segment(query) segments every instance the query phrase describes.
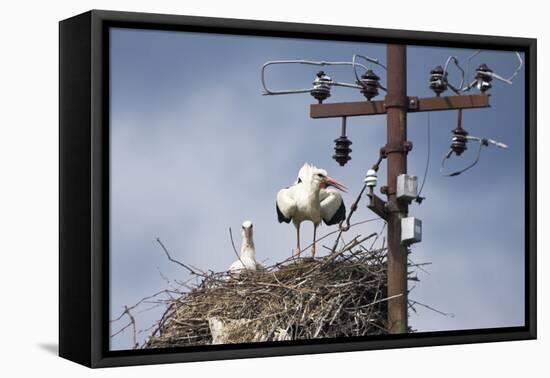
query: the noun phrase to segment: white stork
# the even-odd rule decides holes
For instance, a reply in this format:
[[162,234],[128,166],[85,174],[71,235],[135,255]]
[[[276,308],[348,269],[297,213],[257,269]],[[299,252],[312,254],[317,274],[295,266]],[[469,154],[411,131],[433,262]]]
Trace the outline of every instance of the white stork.
[[314,227],[313,240],[311,251],[314,258],[316,250],[316,230],[322,220],[327,225],[332,225],[340,222],[345,219],[346,209],[340,193],[332,189],[327,189],[330,185],[346,193],[346,187],[334,179],[328,176],[326,171],[305,163],[298,173],[298,178],[294,185],[279,191],[277,195],[276,205],[279,223],[283,222],[288,223],[293,222],[297,231],[297,246],[293,255],[299,255],[301,251],[300,244],[300,224],[304,221],[308,220],[312,222]]
[[238,272],[244,270],[249,270],[254,271],[263,269],[263,266],[259,263],[256,260],[255,248],[253,238],[253,226],[252,222],[247,220],[242,225],[242,243],[240,252],[239,259],[232,263],[229,268],[229,272]]

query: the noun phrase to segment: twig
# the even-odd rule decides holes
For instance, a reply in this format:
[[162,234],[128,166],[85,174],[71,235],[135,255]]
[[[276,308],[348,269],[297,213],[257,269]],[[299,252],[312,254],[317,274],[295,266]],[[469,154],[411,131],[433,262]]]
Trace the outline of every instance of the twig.
[[110,337],[113,338],[124,331],[133,324],[130,322],[116,332],[111,335]]
[[240,261],[240,257],[237,251],[235,246],[231,227],[229,227],[229,233],[232,247],[235,254]]
[[132,314],[131,314],[129,309],[125,306],[125,311],[128,316],[130,319],[132,325],[133,335],[133,349],[136,349],[138,345],[137,341],[136,330],[136,324],[135,319]]
[[[350,228],[367,223],[381,220],[381,218],[376,217],[378,218],[372,218],[357,222],[350,225]],[[340,233],[341,231],[342,230],[338,229],[328,233],[317,239],[316,238],[316,242],[318,242],[336,233]],[[300,253],[305,251],[310,248],[313,244],[314,243],[311,243],[300,251]],[[288,259],[290,260],[294,259],[292,257]]]
[[355,238],[349,243],[340,251],[336,252],[335,254],[333,250],[333,255],[329,257],[332,257],[327,261],[331,261],[333,260],[337,257],[341,255],[355,247],[361,244],[367,240],[377,235],[377,233],[373,233],[361,239],[358,239],[359,236]]
[[418,268],[424,272],[425,273],[429,275],[430,275],[429,271],[428,271],[421,266],[427,265],[431,265],[431,262],[421,263],[413,263],[409,258],[408,260],[408,266],[410,267],[414,267]]
[[129,307],[125,306],[124,305],[125,309],[117,318],[110,320],[111,323],[117,322],[119,320],[127,313],[127,310],[132,310],[137,307],[142,303],[148,300],[158,296],[162,294],[169,293],[171,292],[181,294],[176,291],[172,291],[165,289],[149,296],[147,296],[139,300],[138,302],[133,305]]
[[384,220],[382,227],[380,231],[373,242],[372,243],[370,247],[371,250],[373,248],[375,243],[379,240],[380,235],[382,235],[384,231],[387,224],[386,220],[385,222]]
[[128,316],[130,320],[128,324],[115,333],[111,335],[111,339],[112,338],[119,334],[129,327],[131,326],[133,331],[133,349],[136,349],[138,345],[137,341],[136,330],[136,324],[135,319],[127,306],[124,306],[125,309],[123,314],[124,314]]
[[235,246],[231,227],[229,227],[229,230],[230,238],[233,250],[235,254],[240,262],[243,268],[245,266],[242,260],[241,259],[240,255],[238,254]]
[[453,318],[455,317],[455,314],[451,313],[446,313],[442,311],[436,309],[432,307],[414,300],[409,300],[409,307],[414,309],[414,307],[412,306],[419,305],[437,313],[442,314],[440,315],[447,316]]
[[167,257],[170,261],[175,263],[179,265],[188,270],[191,274],[196,275],[200,275],[204,276],[206,274],[202,273],[198,273],[190,267],[187,265],[173,258],[172,258],[167,249],[159,238],[157,237],[156,239],[157,243],[161,246]]

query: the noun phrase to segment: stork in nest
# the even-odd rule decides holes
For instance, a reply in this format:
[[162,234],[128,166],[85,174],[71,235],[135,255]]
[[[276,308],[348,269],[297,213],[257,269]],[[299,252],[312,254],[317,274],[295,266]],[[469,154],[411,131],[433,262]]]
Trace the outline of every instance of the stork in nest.
[[312,257],[314,257],[316,252],[316,230],[322,220],[327,225],[332,225],[337,224],[344,220],[346,215],[346,209],[341,194],[336,190],[327,188],[332,187],[346,193],[346,187],[334,179],[328,176],[327,171],[316,167],[306,162],[299,171],[297,181],[291,186],[279,191],[277,195],[276,206],[279,223],[283,222],[288,223],[292,221],[296,228],[297,236],[297,245],[293,255],[299,256],[301,252],[300,243],[300,224],[304,221],[311,221],[314,227],[313,236],[313,241],[311,249]]
[[230,265],[229,270],[231,272],[236,273],[240,272],[244,270],[254,271],[263,269],[263,265],[256,261],[255,245],[253,239],[253,226],[252,222],[247,220],[242,225],[242,243],[240,253],[237,260]]

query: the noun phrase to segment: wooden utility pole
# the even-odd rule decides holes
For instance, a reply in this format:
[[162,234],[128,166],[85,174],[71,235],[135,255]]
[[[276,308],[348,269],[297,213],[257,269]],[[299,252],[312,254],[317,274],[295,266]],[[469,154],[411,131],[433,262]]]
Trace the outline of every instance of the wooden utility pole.
[[397,176],[407,172],[407,156],[408,150],[406,145],[407,139],[407,116],[408,102],[406,86],[407,77],[406,62],[406,45],[387,45],[387,95],[385,101],[385,106],[387,110],[387,144],[385,150],[387,158],[387,191],[388,203],[395,205],[387,208],[387,224],[388,242],[387,269],[388,273],[387,293],[388,297],[393,298],[388,301],[388,328],[391,333],[407,333],[407,291],[407,248],[401,244],[401,218],[408,214],[408,204],[404,202],[398,202],[396,196]]
[[407,260],[408,248],[401,243],[401,218],[408,215],[408,202],[396,199],[397,176],[407,173],[407,155],[413,146],[407,139],[407,112],[417,112],[482,108],[489,107],[489,97],[483,94],[477,95],[420,98],[407,96],[407,79],[406,46],[390,44],[387,48],[387,95],[383,101],[368,101],[341,103],[311,104],[310,113],[311,118],[327,118],[387,114],[387,143],[383,148],[383,154],[387,161],[387,186],[382,188],[387,197],[386,202],[373,193],[368,194],[370,201],[368,208],[387,221],[388,259],[388,271],[387,296],[393,299],[388,299],[388,328],[391,333],[406,333],[408,329],[408,283]]

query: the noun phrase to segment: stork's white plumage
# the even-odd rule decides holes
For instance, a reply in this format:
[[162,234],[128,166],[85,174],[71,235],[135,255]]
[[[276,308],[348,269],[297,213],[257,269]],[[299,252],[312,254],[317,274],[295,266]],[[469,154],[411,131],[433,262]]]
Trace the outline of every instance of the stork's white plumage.
[[314,226],[314,231],[312,249],[312,256],[314,256],[316,251],[316,230],[322,220],[328,225],[336,224],[345,219],[346,209],[340,193],[332,189],[327,189],[327,187],[332,186],[342,191],[347,191],[345,186],[329,176],[325,170],[317,168],[306,162],[299,172],[298,178],[295,184],[278,192],[277,197],[276,205],[279,222],[290,223],[291,220],[297,229],[297,246],[295,250],[295,255],[299,255],[301,251],[300,246],[300,224],[307,220],[312,222]]
[[253,239],[253,224],[249,221],[245,221],[242,225],[242,243],[240,252],[239,259],[232,263],[229,268],[229,272],[238,272],[244,270],[249,270],[254,271],[263,269],[262,265],[256,261],[255,247]]

